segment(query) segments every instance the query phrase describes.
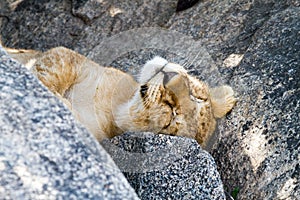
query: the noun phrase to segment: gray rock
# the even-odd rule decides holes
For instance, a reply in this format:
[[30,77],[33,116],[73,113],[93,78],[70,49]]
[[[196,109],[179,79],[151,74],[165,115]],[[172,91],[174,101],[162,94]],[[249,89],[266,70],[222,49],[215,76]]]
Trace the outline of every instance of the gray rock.
[[58,101],[46,88],[41,85],[34,76],[19,64],[8,57],[0,45],[0,130],[1,134],[0,139],[0,199],[95,199],[138,199],[134,191],[130,186],[123,175],[107,153],[85,129],[74,120],[71,114],[63,104]]
[[[73,16],[70,10],[71,6],[69,1],[62,0],[52,1],[43,0],[39,1],[31,0],[26,1],[21,1],[16,7],[8,16],[8,20],[4,20],[2,23],[4,28],[1,31],[3,45],[16,48],[28,48],[40,50],[44,50],[58,46],[73,47],[73,43],[78,43],[79,36],[82,34],[85,25],[83,20],[78,17]],[[19,38],[21,38],[28,38],[25,40]]]
[[235,109],[228,118],[227,125],[219,128],[223,136],[219,141],[214,151],[214,155],[220,168],[221,174],[227,188],[240,188],[238,199],[300,199],[300,168],[299,164],[300,146],[300,78],[300,8],[292,7],[274,15],[255,33],[252,44],[248,49],[240,66],[235,69],[230,82],[238,93],[240,99]]
[[[237,199],[295,199],[299,196],[299,104],[299,57],[299,0],[270,0],[266,1],[248,0],[230,0],[200,1],[190,9],[175,14],[176,1],[127,1],[108,1],[115,9],[113,14],[108,10],[104,13],[90,9],[87,0],[77,8],[84,16],[93,13],[88,24],[79,17],[73,17],[71,1],[64,0],[56,1],[40,1],[26,0],[13,12],[2,18],[1,34],[4,44],[13,47],[44,49],[59,45],[63,45],[76,50],[105,65],[112,65],[135,75],[146,60],[157,54],[172,60],[172,57],[187,65],[189,72],[212,84],[229,83],[237,92],[239,102],[232,112],[224,119],[220,120],[216,134],[219,138],[211,151],[217,163],[226,191],[237,193]],[[240,54],[244,56],[242,62],[227,68],[224,61],[230,54]],[[162,10],[157,9],[163,4]],[[123,12],[117,12],[119,8]]]
[[127,133],[109,140],[106,140],[101,143],[106,150],[107,150],[126,177],[141,199],[225,199],[222,183],[214,161],[210,154],[203,150],[195,140],[182,137],[175,137],[150,133]]
[[[19,48],[27,48],[43,50],[58,46],[63,46],[74,49],[83,54],[87,54],[106,37],[124,31],[145,26],[156,26],[165,24],[175,11],[177,0],[124,0],[105,1],[85,0],[72,1],[66,0],[49,1],[43,0],[38,1],[32,0],[28,0],[20,2],[15,10],[8,15],[9,20],[3,19],[3,28],[1,32],[3,44],[10,47]],[[28,38],[25,40],[22,38]]]
[[103,14],[105,13],[105,12],[111,5],[109,1],[89,0],[73,0],[72,3],[72,13],[82,19],[86,24],[90,24],[94,19],[99,17]]
[[295,1],[291,0],[270,0],[266,1],[250,0],[219,0],[215,1],[201,1],[191,9],[178,13],[171,18],[168,24],[169,28],[185,34],[193,36],[196,40],[200,40],[218,64],[221,65],[223,60],[233,53],[244,53],[252,42],[253,35],[264,23],[267,20],[276,13],[281,11],[292,5],[299,5],[298,0]]

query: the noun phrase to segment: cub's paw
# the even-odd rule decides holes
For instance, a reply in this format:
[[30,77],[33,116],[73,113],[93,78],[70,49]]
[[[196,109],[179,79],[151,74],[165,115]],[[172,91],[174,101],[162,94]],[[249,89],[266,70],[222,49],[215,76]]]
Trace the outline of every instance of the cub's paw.
[[210,93],[212,106],[213,112],[215,118],[220,118],[224,116],[229,112],[231,111],[237,100],[234,95],[234,91],[233,90],[230,86],[225,85],[210,89]]

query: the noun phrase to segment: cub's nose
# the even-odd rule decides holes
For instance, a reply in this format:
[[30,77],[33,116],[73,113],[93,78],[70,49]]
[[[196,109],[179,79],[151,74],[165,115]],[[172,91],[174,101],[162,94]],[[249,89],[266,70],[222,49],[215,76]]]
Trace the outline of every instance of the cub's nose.
[[163,84],[166,85],[172,78],[178,74],[177,72],[165,72],[163,71],[164,76],[163,79]]
[[189,96],[189,88],[188,81],[185,75],[181,74],[182,73],[170,72],[166,72],[163,81],[164,85],[166,90],[169,90],[173,92],[178,99],[184,100],[186,99],[190,99]]

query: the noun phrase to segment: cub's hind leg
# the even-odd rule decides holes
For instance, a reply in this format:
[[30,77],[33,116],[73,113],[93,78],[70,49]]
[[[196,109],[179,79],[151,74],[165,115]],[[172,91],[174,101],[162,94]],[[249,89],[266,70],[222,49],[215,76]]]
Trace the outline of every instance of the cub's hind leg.
[[16,49],[9,48],[5,48],[5,49],[9,56],[16,60],[22,64],[28,69],[31,69],[32,65],[35,61],[42,53],[42,52],[34,50]]
[[45,52],[39,57],[36,60],[32,68],[32,72],[42,81],[44,85],[48,87],[54,94],[58,94],[64,97],[67,90],[74,85],[79,74],[80,74],[82,63],[85,59],[85,57],[73,51],[63,47],[57,47]]
[[53,93],[71,110],[77,118],[76,112],[72,109],[72,104],[65,96],[66,93],[75,83],[79,73],[80,73],[82,64],[86,59],[85,57],[73,51],[63,47],[56,47],[44,52],[33,50],[18,49],[6,48],[5,49],[10,56],[18,61],[34,73],[39,80]]
[[86,59],[85,57],[73,51],[63,47],[57,47],[49,50],[45,52],[41,52],[33,50],[16,49],[8,48],[4,48],[10,56],[18,61],[24,65],[30,68],[32,71],[39,79],[46,86],[55,94],[64,97],[65,93],[75,82],[81,69],[81,65]]
[[77,82],[82,70],[82,66],[86,59],[85,57],[69,49],[62,47],[57,47],[49,50],[41,54],[34,62],[31,70],[42,83],[62,101],[70,109],[78,120],[78,113],[73,109],[73,105],[66,96],[67,93],[72,87]]

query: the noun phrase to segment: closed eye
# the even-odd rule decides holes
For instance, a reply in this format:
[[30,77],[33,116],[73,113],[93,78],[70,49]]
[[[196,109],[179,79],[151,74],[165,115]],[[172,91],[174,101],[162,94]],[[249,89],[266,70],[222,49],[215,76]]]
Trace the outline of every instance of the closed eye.
[[204,102],[205,100],[204,99],[200,99],[195,97],[192,95],[190,95],[190,99],[195,102],[200,103]]

